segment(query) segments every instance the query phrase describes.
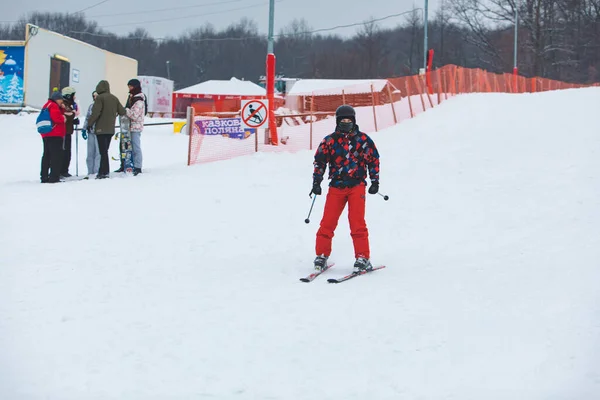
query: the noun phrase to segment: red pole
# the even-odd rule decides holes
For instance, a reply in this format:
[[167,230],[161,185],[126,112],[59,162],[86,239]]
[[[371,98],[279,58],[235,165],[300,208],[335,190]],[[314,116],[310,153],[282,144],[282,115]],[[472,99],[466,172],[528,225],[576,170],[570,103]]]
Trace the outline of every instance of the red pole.
[[426,85],[428,92],[428,94],[433,94],[433,90],[431,80],[432,63],[434,54],[434,50],[430,49],[428,52],[427,64],[426,77]]
[[176,101],[177,97],[176,98],[176,93],[173,92],[172,95],[172,109],[171,118],[175,118],[176,105]]
[[514,93],[517,93],[517,89],[518,89],[517,85],[518,71],[518,67],[515,66],[513,69],[513,81]]
[[275,110],[275,101],[274,97],[275,85],[275,73],[276,57],[272,52],[267,55],[266,66],[266,85],[267,97],[269,104],[269,120],[268,127],[271,141],[271,145],[278,146],[278,139],[277,128],[274,110]]

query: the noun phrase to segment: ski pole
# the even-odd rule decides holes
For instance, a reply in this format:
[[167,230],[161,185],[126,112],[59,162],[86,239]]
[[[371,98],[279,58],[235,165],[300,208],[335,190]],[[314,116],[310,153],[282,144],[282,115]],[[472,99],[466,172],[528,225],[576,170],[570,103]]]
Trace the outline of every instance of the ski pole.
[[381,194],[383,193],[378,193],[379,195],[383,197],[386,202],[389,198],[389,196],[385,195]]
[[78,163],[79,159],[78,154],[78,138],[79,134],[78,132],[79,128],[78,123],[75,131],[76,141],[76,175],[78,178]]
[[312,212],[313,207],[317,196],[315,196],[317,195],[313,196],[313,200],[310,208],[308,216],[305,220],[306,225],[307,224],[310,223],[310,216]]

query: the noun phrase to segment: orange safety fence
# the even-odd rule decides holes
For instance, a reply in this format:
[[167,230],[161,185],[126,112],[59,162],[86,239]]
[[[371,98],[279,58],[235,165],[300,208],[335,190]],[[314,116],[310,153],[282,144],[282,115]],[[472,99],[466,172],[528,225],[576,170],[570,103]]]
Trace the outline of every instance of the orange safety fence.
[[507,73],[497,74],[480,69],[473,69],[452,65],[447,65],[426,74],[383,79],[344,81],[345,85],[331,89],[316,88],[310,92],[290,93],[277,105],[275,113],[279,142],[276,147],[270,143],[270,136],[265,129],[245,130],[239,126],[240,111],[223,113],[202,113],[196,116],[195,125],[203,129],[193,129],[189,142],[188,165],[227,159],[259,152],[291,152],[316,149],[322,138],[335,129],[335,110],[339,105],[349,104],[355,107],[357,123],[361,130],[368,133],[388,128],[438,105],[457,94],[470,93],[528,93],[585,87],[593,85],[574,84],[537,77],[528,78]]

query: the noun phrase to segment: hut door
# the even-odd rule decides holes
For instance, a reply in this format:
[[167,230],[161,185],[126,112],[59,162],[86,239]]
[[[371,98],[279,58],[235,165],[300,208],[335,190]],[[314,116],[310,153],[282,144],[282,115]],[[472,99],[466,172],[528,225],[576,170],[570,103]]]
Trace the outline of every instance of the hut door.
[[50,78],[49,93],[49,97],[52,93],[54,88],[56,88],[60,91],[65,87],[69,86],[70,82],[70,62],[53,57],[51,59]]

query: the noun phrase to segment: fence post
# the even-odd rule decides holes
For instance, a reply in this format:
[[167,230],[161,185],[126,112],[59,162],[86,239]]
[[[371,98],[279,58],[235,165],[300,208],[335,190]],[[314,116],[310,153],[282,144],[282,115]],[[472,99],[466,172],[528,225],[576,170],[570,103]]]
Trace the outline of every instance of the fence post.
[[[428,99],[431,107],[432,109],[434,106],[434,105],[431,98],[430,91],[430,82],[431,76],[429,75],[429,83],[427,83],[427,81],[424,83],[425,89],[427,96]],[[428,73],[430,74],[432,73]]]
[[345,90],[343,88],[342,91],[342,100],[343,104],[346,104],[345,94]]
[[371,85],[371,91],[372,101],[373,113],[374,119],[375,129],[376,133],[378,131],[376,113],[376,108],[375,101],[374,88],[372,82]]
[[[467,72],[469,82],[466,91],[468,93],[472,93],[473,91],[473,84],[472,69],[467,69],[468,73]],[[465,84],[467,81],[466,76],[465,78]]]
[[193,107],[189,106],[187,108],[186,121],[188,129],[187,128],[189,137],[188,140],[188,160],[187,165],[190,166],[191,164],[191,159],[192,141],[194,118],[194,111]]
[[523,93],[527,91],[526,88],[526,82],[524,77],[520,76],[518,77],[520,84],[519,93]]
[[[459,87],[457,90],[457,80],[458,68],[457,66],[453,66],[452,69],[452,74],[450,77],[452,90],[452,95],[455,96],[458,94]],[[450,71],[449,74],[450,75]]]
[[443,93],[442,98],[443,100],[447,100],[448,96],[448,89],[449,91],[448,85],[449,87],[448,82],[446,77],[447,73],[447,68],[443,68],[443,73],[442,71],[441,76],[442,84],[441,82]]
[[489,77],[490,73],[486,71],[484,73],[484,77],[486,89],[486,90],[489,94],[492,90],[491,89],[491,85],[489,81]]
[[313,136],[313,128],[314,108],[314,92],[312,92],[311,104],[310,113],[310,142],[309,149],[312,150]]
[[454,95],[456,95],[460,94],[460,83],[459,68],[457,65],[454,70],[454,72],[452,78],[453,81]]
[[438,90],[437,91],[437,104],[439,105],[441,102],[441,72],[439,68],[434,71],[437,72],[437,77],[436,81]]
[[407,91],[407,95],[409,106],[410,114],[412,119],[414,116],[414,114],[412,106],[411,98],[411,94],[409,86],[409,82],[408,77],[405,81],[406,91]]
[[395,110],[394,101],[394,99],[391,90],[389,80],[387,85],[388,95],[390,99],[393,115],[394,120],[394,124],[397,124],[397,118]]
[[426,110],[426,108],[423,96],[423,90],[421,84],[420,77],[416,75],[413,75],[414,80],[419,91],[420,96],[423,110],[424,113]]
[[488,73],[486,70],[482,70],[481,77],[481,82],[483,86],[483,90],[487,93],[489,93],[491,90],[488,79],[487,78]]
[[444,69],[444,71],[441,75],[442,79],[442,87],[444,91],[444,100],[447,100],[448,98],[448,93],[449,87],[447,79],[447,73],[448,75],[447,69]]

